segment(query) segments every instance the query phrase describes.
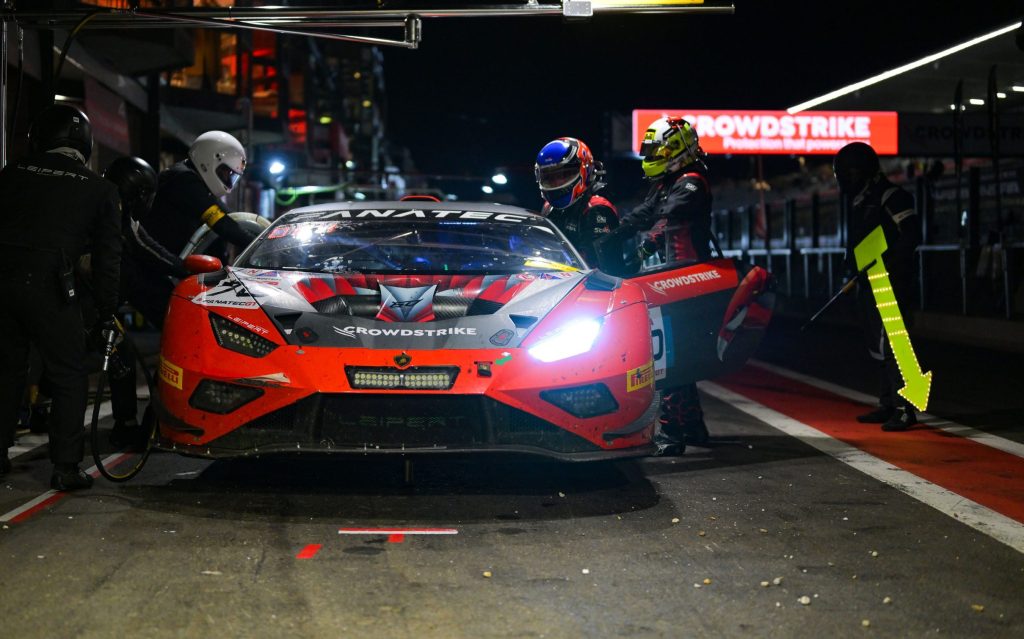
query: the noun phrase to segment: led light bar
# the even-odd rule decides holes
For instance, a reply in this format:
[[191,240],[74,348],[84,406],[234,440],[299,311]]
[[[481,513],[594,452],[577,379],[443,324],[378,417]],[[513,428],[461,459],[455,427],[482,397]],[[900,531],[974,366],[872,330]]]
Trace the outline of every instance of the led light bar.
[[414,367],[402,370],[391,368],[363,367],[346,366],[345,371],[352,389],[385,390],[399,389],[416,390],[446,390],[452,387],[459,371],[458,367]]
[[242,327],[231,321],[211,313],[210,318],[214,334],[218,344],[222,347],[251,357],[260,358],[264,357],[277,348],[277,344]]

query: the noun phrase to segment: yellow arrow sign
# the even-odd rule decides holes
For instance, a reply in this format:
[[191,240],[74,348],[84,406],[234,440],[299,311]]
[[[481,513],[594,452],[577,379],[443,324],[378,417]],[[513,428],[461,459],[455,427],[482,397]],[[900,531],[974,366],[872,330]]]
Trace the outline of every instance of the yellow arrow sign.
[[905,385],[898,392],[909,402],[922,411],[926,410],[929,398],[932,372],[922,373],[897,303],[888,272],[884,266],[883,253],[888,249],[882,227],[878,226],[862,241],[855,247],[854,254],[858,269],[863,269],[874,260],[875,264],[867,270],[867,276],[891,347]]

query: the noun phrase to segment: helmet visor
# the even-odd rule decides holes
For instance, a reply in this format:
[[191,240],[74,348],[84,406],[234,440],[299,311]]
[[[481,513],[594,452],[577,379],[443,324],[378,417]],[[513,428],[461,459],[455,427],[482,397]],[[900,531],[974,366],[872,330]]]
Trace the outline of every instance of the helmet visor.
[[564,165],[543,166],[537,169],[537,180],[541,189],[546,190],[560,189],[571,184],[576,180],[580,178],[580,170],[578,166]]
[[648,161],[653,161],[667,159],[672,157],[674,150],[672,146],[655,141],[644,141],[641,146],[640,152],[644,159]]
[[241,176],[241,174],[236,172],[225,164],[221,164],[214,170],[217,177],[227,189],[228,191],[232,190]]

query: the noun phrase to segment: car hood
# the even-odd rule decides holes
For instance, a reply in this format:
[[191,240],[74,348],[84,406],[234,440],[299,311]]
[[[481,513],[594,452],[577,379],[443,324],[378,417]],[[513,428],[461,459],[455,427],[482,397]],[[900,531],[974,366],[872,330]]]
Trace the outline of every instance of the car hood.
[[290,344],[339,347],[422,349],[458,348],[465,349],[516,347],[537,324],[585,277],[585,273],[560,271],[491,275],[424,274],[420,275],[371,275],[331,274],[239,268],[228,268],[223,272],[199,278],[205,288],[192,297],[192,302],[212,309],[263,310]]

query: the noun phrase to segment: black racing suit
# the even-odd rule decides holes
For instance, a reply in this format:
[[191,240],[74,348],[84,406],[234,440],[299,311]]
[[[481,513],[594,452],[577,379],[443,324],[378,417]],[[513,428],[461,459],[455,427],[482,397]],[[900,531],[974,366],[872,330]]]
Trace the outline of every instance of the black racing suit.
[[[707,170],[702,162],[695,162],[677,171],[667,174],[652,185],[644,201],[623,218],[622,225],[640,231],[653,230],[646,243],[652,243],[663,250],[668,265],[707,260],[711,258],[711,212],[712,196],[707,177]],[[660,420],[663,433],[673,440],[686,440],[700,443],[708,438],[697,388],[694,383],[667,388],[663,391]]]
[[0,350],[0,447],[7,448],[13,444],[16,415],[25,383],[30,343],[38,349],[52,393],[50,456],[54,464],[77,464],[82,460],[84,439],[83,424],[87,401],[86,336],[77,289],[69,296],[64,282],[72,280],[74,266],[87,249],[91,250],[92,286],[99,318],[109,318],[116,312],[121,245],[119,204],[116,187],[70,157],[54,152],[33,155],[7,165],[0,173],[0,199],[5,209],[0,221],[0,294],[4,301],[0,308],[0,334],[6,342]]
[[[893,184],[881,174],[877,174],[851,202],[849,221],[849,247],[847,253],[847,268],[852,274],[857,272],[853,250],[868,234],[881,224],[886,239],[887,249],[882,258],[890,279],[898,306],[909,329],[909,302],[913,285],[914,263],[917,248],[921,240],[920,218],[916,215],[913,197],[900,187]],[[903,385],[901,373],[887,338],[886,331],[866,275],[858,280],[856,298],[858,310],[870,357],[879,363],[880,392],[879,403],[882,408],[904,408],[913,411],[912,406],[897,392]]]
[[618,211],[608,199],[598,195],[590,194],[579,198],[567,208],[558,209],[545,202],[541,213],[555,224],[592,267],[599,263],[594,243],[619,226]]
[[[220,200],[211,193],[188,159],[162,171],[158,177],[158,188],[150,210],[141,221],[141,225],[153,240],[174,255],[179,255],[197,228],[204,223],[221,237],[241,248],[247,246],[255,237],[227,215]],[[162,326],[173,286],[166,276],[168,272],[168,263],[145,251],[139,251],[140,267],[130,301],[147,319],[158,327]]]

